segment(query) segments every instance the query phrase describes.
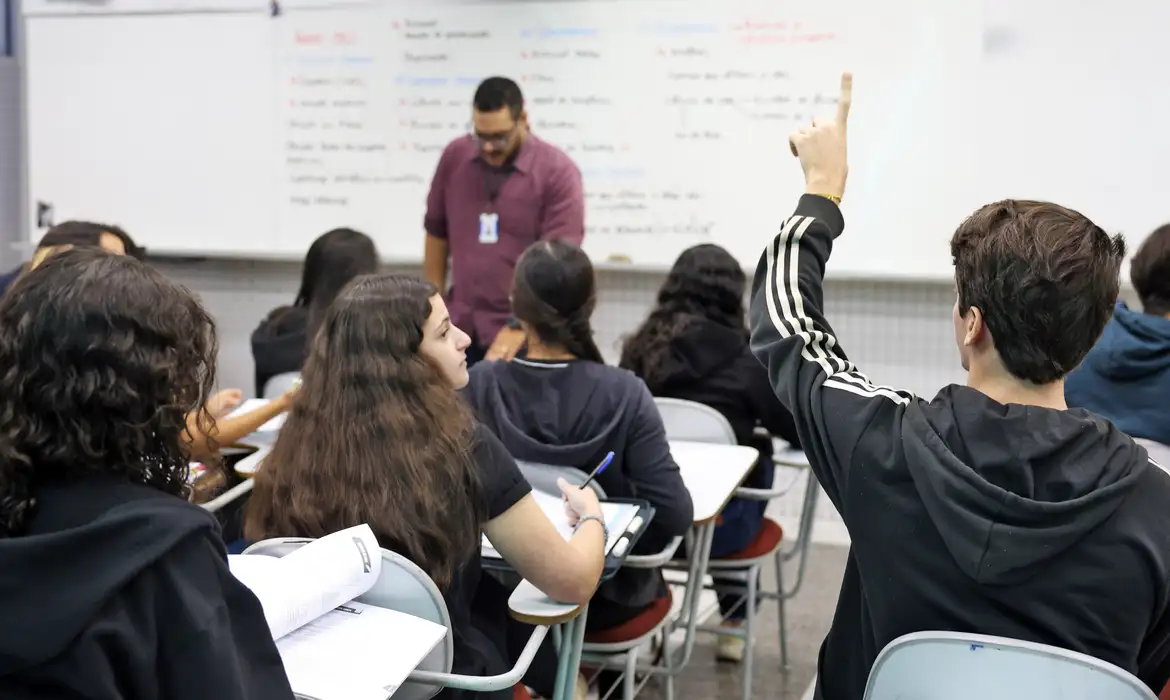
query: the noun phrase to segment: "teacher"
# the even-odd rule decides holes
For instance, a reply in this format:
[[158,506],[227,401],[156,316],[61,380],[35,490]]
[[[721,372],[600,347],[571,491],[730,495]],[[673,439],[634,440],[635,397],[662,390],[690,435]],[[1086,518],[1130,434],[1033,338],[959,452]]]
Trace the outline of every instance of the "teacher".
[[521,90],[513,80],[493,76],[481,82],[473,97],[473,133],[457,138],[446,147],[437,166],[426,203],[424,272],[428,281],[444,290],[450,259],[451,287],[446,296],[453,324],[470,334],[473,343],[467,350],[468,367],[482,359],[511,359],[525,342],[524,333],[510,313],[510,290],[514,267],[519,256],[529,245],[540,240],[561,239],[580,245],[584,236],[584,198],[580,171],[566,153],[530,133]]

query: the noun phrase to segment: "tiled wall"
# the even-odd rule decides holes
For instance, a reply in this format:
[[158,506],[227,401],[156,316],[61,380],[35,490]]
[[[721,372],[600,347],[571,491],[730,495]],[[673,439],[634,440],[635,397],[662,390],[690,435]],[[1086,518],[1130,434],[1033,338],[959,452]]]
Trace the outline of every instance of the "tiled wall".
[[[876,382],[906,389],[928,396],[947,383],[963,380],[953,343],[951,312],[954,297],[949,285],[851,281],[828,282],[826,289],[827,314],[849,356]],[[196,263],[166,262],[158,265],[199,294],[220,324],[220,385],[252,389],[252,364],[248,336],[262,317],[274,306],[290,303],[299,283],[299,265],[242,261],[209,261]],[[600,298],[594,321],[600,347],[610,361],[617,361],[621,336],[633,330],[647,312],[662,279],[659,274],[600,272]],[[818,510],[817,540],[842,541],[845,536],[839,518],[825,498]],[[795,524],[804,490],[801,481],[788,498],[774,505],[774,513],[787,527]],[[404,268],[400,271],[418,273],[417,269]]]

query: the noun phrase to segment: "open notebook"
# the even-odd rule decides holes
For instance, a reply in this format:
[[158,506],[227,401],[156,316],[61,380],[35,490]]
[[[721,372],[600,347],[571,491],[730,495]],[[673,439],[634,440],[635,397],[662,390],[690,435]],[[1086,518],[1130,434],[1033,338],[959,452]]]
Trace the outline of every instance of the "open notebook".
[[258,555],[229,555],[231,573],[255,593],[260,602],[292,687],[299,696],[319,700],[386,700],[447,633],[444,626],[393,610],[370,606],[353,600],[371,589],[381,573],[381,550],[369,526],[361,525],[318,539],[281,558]]
[[[606,543],[605,552],[608,555],[618,541],[626,532],[638,512],[638,507],[631,504],[607,502],[601,502],[602,513],[607,525],[609,535]],[[534,489],[531,494],[565,540],[572,538],[573,530],[566,515],[562,498]],[[492,545],[486,535],[482,535],[481,550],[482,557],[503,558]]]

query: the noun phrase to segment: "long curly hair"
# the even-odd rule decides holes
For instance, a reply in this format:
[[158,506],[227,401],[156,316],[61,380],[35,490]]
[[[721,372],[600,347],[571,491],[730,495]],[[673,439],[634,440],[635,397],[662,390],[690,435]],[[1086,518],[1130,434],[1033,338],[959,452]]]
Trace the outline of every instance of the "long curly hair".
[[659,391],[667,377],[668,359],[671,343],[697,320],[705,319],[733,329],[746,331],[744,297],[746,286],[746,275],[737,260],[722,247],[712,244],[700,244],[683,251],[673,265],[657,295],[657,304],[643,324],[624,341],[619,365],[642,378],[652,393]]
[[190,442],[188,414],[206,435],[214,430],[213,418],[202,408],[213,387],[217,347],[213,320],[191,293],[134,258],[115,256],[95,248],[75,248],[53,255],[18,280],[0,303],[0,537],[20,536],[34,513],[38,489],[45,484],[99,475],[115,476],[179,496],[186,495]]
[[253,541],[282,536],[318,537],[367,522],[383,546],[409,557],[443,587],[450,583],[457,569],[478,552],[486,510],[473,456],[474,422],[469,408],[435,366],[419,350],[437,289],[425,281],[402,275],[362,276],[340,294],[326,314],[303,370],[302,384],[275,445],[256,478],[245,521],[245,536]]
[[512,289],[512,305],[516,317],[530,326],[541,342],[563,348],[578,358],[604,364],[604,360],[594,340],[591,317],[596,304],[596,286],[594,269],[587,254],[575,245],[554,239],[535,243],[528,248],[517,262]]

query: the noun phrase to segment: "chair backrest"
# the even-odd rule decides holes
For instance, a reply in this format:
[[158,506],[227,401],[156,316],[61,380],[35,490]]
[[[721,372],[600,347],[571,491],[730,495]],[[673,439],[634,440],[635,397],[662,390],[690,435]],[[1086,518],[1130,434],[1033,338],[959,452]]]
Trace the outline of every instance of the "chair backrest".
[[[365,604],[406,613],[444,626],[448,631],[441,643],[417,666],[415,670],[450,673],[453,657],[453,641],[450,616],[441,593],[430,577],[411,561],[392,551],[382,549],[382,562],[381,573],[375,585],[357,600]],[[256,543],[247,548],[244,553],[283,557],[313,540],[304,538],[276,538]],[[404,682],[392,696],[393,700],[426,700],[439,692],[440,687],[408,682]]]
[[893,641],[880,653],[869,675],[863,700],[933,700],[940,697],[949,700],[1066,700],[1156,700],[1154,694],[1139,680],[1120,668],[1086,655],[1050,646],[993,636],[932,631],[908,634]]
[[301,372],[288,372],[275,375],[266,382],[263,389],[263,398],[268,399],[276,399],[289,391],[293,388],[294,384],[301,376]]
[[[557,478],[563,478],[571,484],[576,485],[584,484],[588,478],[588,474],[581,470],[573,467],[565,467],[517,460],[517,464],[525,478],[534,489],[559,496],[561,492],[556,484]],[[606,495],[603,488],[596,481],[590,482],[590,487],[597,495],[599,499],[604,499]]]
[[668,440],[682,440],[696,442],[735,445],[737,441],[734,431],[726,418],[716,410],[703,404],[691,401],[671,398],[654,398],[664,424]]
[[1150,458],[1154,460],[1157,464],[1165,469],[1170,470],[1170,446],[1152,440],[1141,438],[1134,438],[1135,442],[1145,448]]

